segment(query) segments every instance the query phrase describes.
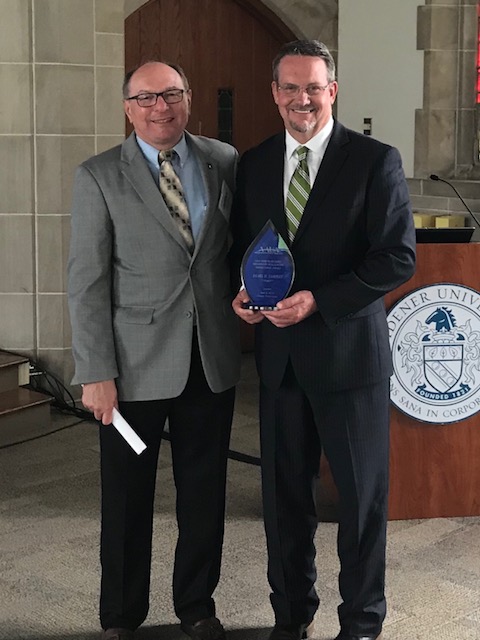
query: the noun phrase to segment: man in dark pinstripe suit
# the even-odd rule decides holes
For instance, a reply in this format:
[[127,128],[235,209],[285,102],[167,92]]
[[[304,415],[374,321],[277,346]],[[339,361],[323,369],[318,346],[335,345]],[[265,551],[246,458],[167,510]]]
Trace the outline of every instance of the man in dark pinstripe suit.
[[[339,584],[342,602],[338,610],[341,631],[336,640],[372,640],[380,637],[386,610],[384,589],[389,447],[389,382],[391,359],[383,296],[413,276],[415,261],[415,237],[407,187],[398,150],[347,129],[331,116],[337,90],[334,62],[326,46],[316,41],[298,41],[284,46],[274,62],[272,92],[287,130],[246,153],[240,162],[233,213],[233,227],[236,250],[240,256],[269,218],[290,245],[296,268],[294,284],[288,297],[273,311],[252,311],[241,308],[249,296],[243,289],[233,303],[237,315],[256,326],[256,358],[261,382],[260,407],[264,512],[269,557],[268,570],[275,624],[269,640],[298,640],[309,637],[319,601],[314,586],[316,578],[314,536],[317,524],[312,488],[322,448],[326,454],[340,495],[338,549],[341,566]],[[285,207],[289,184],[306,146],[310,192],[297,230],[288,235]]]

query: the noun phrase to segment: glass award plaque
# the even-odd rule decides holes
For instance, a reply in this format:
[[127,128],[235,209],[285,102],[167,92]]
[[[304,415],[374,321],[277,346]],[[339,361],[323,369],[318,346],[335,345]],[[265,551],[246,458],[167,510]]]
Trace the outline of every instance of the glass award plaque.
[[255,310],[274,310],[278,302],[286,297],[293,283],[295,270],[293,257],[287,245],[271,221],[269,219],[247,250],[242,260],[241,271],[242,282],[251,300],[243,304],[244,308]]

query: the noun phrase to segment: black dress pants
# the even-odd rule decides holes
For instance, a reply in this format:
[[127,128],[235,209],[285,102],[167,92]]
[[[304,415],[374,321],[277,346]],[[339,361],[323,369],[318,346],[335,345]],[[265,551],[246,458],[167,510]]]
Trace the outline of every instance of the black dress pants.
[[152,542],[153,507],[157,464],[164,424],[168,416],[176,494],[176,509],[179,532],[175,555],[173,583],[174,610],[181,621],[190,624],[215,614],[215,607],[212,595],[219,580],[224,527],[226,470],[235,392],[234,388],[215,395],[209,388],[204,375],[197,344],[195,339],[188,383],[180,396],[174,399],[138,402],[120,402],[120,412],[148,446],[140,456],[136,455],[111,425],[100,427],[102,505],[101,553],[102,574],[100,604],[100,621],[103,628],[120,627],[134,630],[144,621],[148,613]]
[[[341,628],[346,633],[362,635],[379,633],[386,613],[386,605],[384,592],[389,450],[389,411],[388,380],[371,386],[334,393],[306,393],[299,385],[290,364],[280,389],[272,390],[262,385],[260,393],[262,478],[265,523],[268,549],[268,577],[272,592],[270,596],[277,624],[310,623],[320,603],[315,588],[316,573],[314,536],[317,526],[313,488],[322,447],[325,451],[340,496],[339,513],[338,550],[341,567],[339,582],[340,593],[343,601],[338,610]],[[320,550],[317,562],[322,563]]]

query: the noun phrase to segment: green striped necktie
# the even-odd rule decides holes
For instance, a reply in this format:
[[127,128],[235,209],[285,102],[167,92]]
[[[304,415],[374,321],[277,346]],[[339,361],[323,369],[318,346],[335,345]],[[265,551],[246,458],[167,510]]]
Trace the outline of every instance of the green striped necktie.
[[286,201],[286,212],[288,236],[290,243],[292,243],[300,223],[301,218],[309,196],[311,187],[310,186],[309,173],[307,161],[308,148],[304,146],[299,146],[296,150],[298,160],[298,164],[292,177],[288,189]]

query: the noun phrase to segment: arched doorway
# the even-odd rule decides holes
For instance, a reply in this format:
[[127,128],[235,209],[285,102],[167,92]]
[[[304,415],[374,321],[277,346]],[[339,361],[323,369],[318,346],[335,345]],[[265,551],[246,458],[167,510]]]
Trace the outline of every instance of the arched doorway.
[[282,123],[271,95],[271,62],[281,45],[296,38],[277,16],[258,0],[150,0],[125,19],[125,67],[129,69],[148,59],[159,58],[178,63],[183,67],[190,81],[193,94],[192,112],[188,128],[190,132],[223,139],[231,143],[241,152],[258,143],[263,139],[281,130]]

